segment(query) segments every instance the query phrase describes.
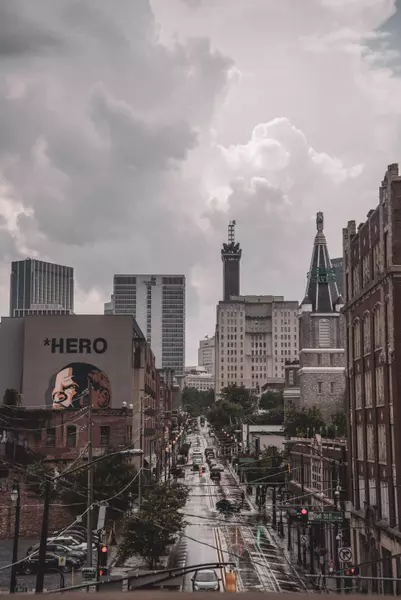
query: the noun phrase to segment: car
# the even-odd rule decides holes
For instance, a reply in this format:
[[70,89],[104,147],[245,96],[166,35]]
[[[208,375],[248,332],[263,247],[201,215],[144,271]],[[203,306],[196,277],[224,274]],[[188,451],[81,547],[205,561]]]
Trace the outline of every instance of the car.
[[196,571],[192,579],[192,583],[193,591],[220,591],[220,580],[216,573],[213,569],[205,569]]
[[[64,572],[69,572],[74,568],[80,568],[80,561],[74,557],[66,557],[66,564],[62,567],[59,566],[59,560],[60,556],[51,552],[46,552],[45,561],[45,571],[50,572],[54,570],[60,570]],[[24,560],[19,566],[20,571],[28,575],[38,572],[39,562],[39,555],[35,553],[35,555]]]
[[215,466],[215,468],[219,469],[222,473],[225,469],[224,467],[221,463],[217,463]]
[[[87,546],[87,542],[82,542],[76,538],[72,536],[63,535],[59,535],[54,537],[48,538],[47,544],[52,543],[57,543],[79,550],[85,550],[86,552]],[[92,544],[93,549],[96,549],[96,544]]]
[[[61,544],[53,543],[49,543],[46,547],[46,551],[52,553],[56,554],[60,556],[65,556],[76,557],[81,563],[85,562],[86,558],[86,553],[82,550],[75,550],[72,548]],[[30,547],[27,551],[26,555],[28,556],[34,553],[39,553],[40,543],[37,543]]]

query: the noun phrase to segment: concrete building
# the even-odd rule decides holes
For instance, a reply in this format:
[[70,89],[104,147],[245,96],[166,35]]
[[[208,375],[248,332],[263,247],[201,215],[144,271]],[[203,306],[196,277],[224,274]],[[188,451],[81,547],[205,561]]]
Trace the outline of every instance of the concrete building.
[[235,229],[236,221],[230,221],[228,227],[228,243],[223,243],[223,247],[221,251],[221,256],[223,263],[223,301],[229,301],[232,296],[240,296],[240,264],[242,253],[240,246],[240,244],[235,242]]
[[[388,167],[379,190],[379,205],[367,213],[367,219],[357,227],[355,221],[350,221],[343,231],[343,246],[346,288],[344,313],[346,321],[348,412],[350,428],[349,452],[350,486],[353,507],[351,524],[353,554],[356,563],[368,563],[361,571],[361,575],[373,577],[401,577],[401,530],[400,526],[401,504],[401,402],[400,398],[401,382],[401,181],[397,163]],[[365,582],[366,590],[371,593],[398,593],[398,582],[370,580]]]
[[198,366],[194,368],[193,367],[185,369],[185,387],[195,388],[199,391],[208,391],[214,388],[215,381],[213,375],[207,372],[205,367]]
[[283,394],[284,402],[284,413],[286,413],[291,407],[300,408],[300,395],[301,397],[299,374],[299,359],[285,361],[285,367],[284,365],[285,375],[285,381]]
[[215,336],[211,337],[207,336],[202,341],[201,339],[199,343],[198,356],[198,365],[205,367],[206,371],[210,374],[214,376],[215,372]]
[[284,383],[284,360],[295,360],[298,355],[298,302],[284,300],[283,296],[234,296],[228,301],[219,302],[217,309],[215,342],[216,362],[216,394],[220,393],[221,389],[233,383],[258,392],[267,384]]
[[28,314],[72,314],[74,309],[74,275],[73,268],[29,258],[24,260],[12,262],[10,282],[10,316],[17,316],[21,317]]
[[117,315],[133,315],[144,334],[156,357],[157,368],[173,369],[177,376],[183,376],[185,360],[185,310],[186,302],[185,275],[129,275],[119,274],[114,276],[112,304],[107,302],[107,312],[113,311]]
[[345,402],[345,361],[344,338],[344,323],[340,312],[344,304],[337,285],[336,278],[331,262],[323,229],[323,213],[319,212],[316,219],[317,229],[307,281],[305,297],[301,304],[299,320],[300,342],[299,358],[300,362],[299,376],[300,384],[300,405],[306,407],[318,406],[324,417],[328,419],[339,410],[344,410]]

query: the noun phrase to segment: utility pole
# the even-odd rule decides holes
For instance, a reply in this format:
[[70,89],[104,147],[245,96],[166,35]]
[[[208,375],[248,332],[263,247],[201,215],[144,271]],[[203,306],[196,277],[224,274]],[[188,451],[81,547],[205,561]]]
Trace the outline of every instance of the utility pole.
[[[92,518],[93,496],[93,466],[89,466],[88,473],[87,508],[87,566],[92,568]],[[92,435],[92,382],[89,380],[88,391],[89,404],[88,409],[88,464],[92,463],[93,456]]]
[[14,493],[15,495],[15,518],[14,539],[13,546],[12,563],[10,583],[10,594],[15,593],[16,583],[18,555],[19,532],[20,528],[20,513],[21,509],[20,494],[20,485],[19,481],[15,481],[15,487],[12,493],[12,498],[14,501]]
[[45,568],[45,562],[47,542],[50,500],[51,480],[46,478],[44,496],[43,516],[39,552],[39,560],[36,583],[35,593],[42,593],[43,591]]

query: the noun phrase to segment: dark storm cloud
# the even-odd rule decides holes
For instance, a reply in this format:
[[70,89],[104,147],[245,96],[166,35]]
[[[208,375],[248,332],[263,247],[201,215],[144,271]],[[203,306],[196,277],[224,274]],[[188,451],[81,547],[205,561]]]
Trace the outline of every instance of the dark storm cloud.
[[0,58],[19,57],[25,55],[34,55],[42,53],[45,51],[53,50],[62,44],[61,38],[52,31],[48,29],[39,21],[32,20],[25,17],[21,11],[23,4],[18,0],[3,0],[0,4]]
[[[224,95],[232,62],[212,48],[207,39],[196,39],[166,47],[158,39],[158,28],[147,0],[119,0],[118,10],[107,0],[64,1],[36,0],[33,4],[19,0],[7,4],[16,24],[42,23],[42,32],[54,32],[56,39],[67,40],[70,52],[46,56],[43,60],[25,55],[12,63],[0,62],[0,171],[9,181],[15,197],[25,208],[16,221],[24,250],[38,253],[40,257],[75,266],[78,286],[87,292],[95,285],[107,297],[114,271],[178,271],[190,274],[191,267],[199,257],[203,236],[192,214],[191,204],[200,203],[200,182],[193,176],[188,184],[185,175],[186,161],[198,143],[198,130],[209,127],[217,100]],[[27,39],[35,38],[36,24],[27,30]],[[196,307],[196,298],[189,288],[192,307]],[[17,95],[10,89],[10,84],[18,87]]]

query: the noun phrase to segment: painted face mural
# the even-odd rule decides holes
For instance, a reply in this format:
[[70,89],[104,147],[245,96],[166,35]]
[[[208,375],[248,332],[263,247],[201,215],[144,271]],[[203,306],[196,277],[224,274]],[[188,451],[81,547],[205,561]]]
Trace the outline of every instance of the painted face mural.
[[89,400],[87,390],[91,385],[92,406],[95,408],[106,408],[110,405],[111,395],[111,389],[110,382],[107,375],[102,371],[93,365],[86,363],[70,363],[61,369],[51,377],[47,394],[47,403],[52,405],[53,409],[58,409],[79,408],[88,404]]

